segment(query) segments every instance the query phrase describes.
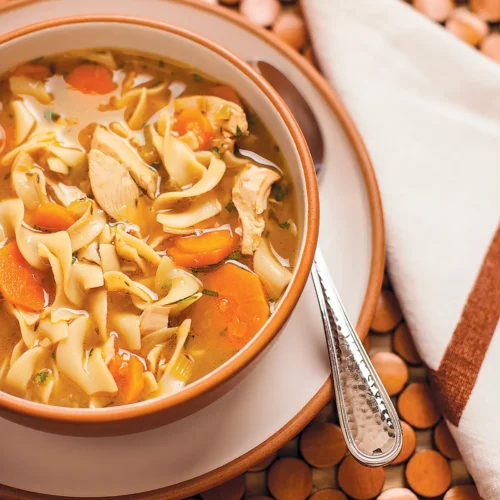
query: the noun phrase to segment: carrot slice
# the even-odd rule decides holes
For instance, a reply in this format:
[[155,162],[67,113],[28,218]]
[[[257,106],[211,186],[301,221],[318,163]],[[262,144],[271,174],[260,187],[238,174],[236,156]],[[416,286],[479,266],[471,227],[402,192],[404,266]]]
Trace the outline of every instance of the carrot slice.
[[169,248],[168,253],[174,260],[176,264],[185,267],[197,268],[212,265],[221,261],[229,255],[233,249],[238,238],[232,234],[230,230],[224,229],[206,232],[198,236],[191,236],[179,238],[175,241],[175,247]]
[[198,139],[200,144],[199,147],[200,150],[206,150],[210,145],[211,141],[215,134],[215,133],[209,120],[200,110],[189,108],[181,111],[177,116],[173,127],[181,136],[190,131],[194,132]]
[[107,94],[115,90],[117,86],[113,79],[113,74],[111,70],[103,66],[96,64],[83,64],[73,69],[66,78],[67,83],[80,92],[88,94]]
[[192,320],[192,330],[201,336],[220,335],[227,339],[238,349],[244,346],[258,331],[265,323],[269,315],[269,309],[261,282],[257,275],[252,272],[232,263],[226,263],[216,270],[208,273],[202,278],[204,289],[204,295],[189,308],[189,316]]
[[0,248],[0,290],[5,300],[11,303],[25,308],[32,311],[40,311],[44,308],[45,302],[45,296],[44,291],[40,283],[40,276],[37,270],[33,268],[24,258],[19,249],[16,242],[11,242]]
[[107,366],[116,382],[119,390],[117,402],[124,404],[129,404],[137,401],[142,393],[144,386],[143,372],[145,367],[138,357],[125,350],[120,349],[111,360]]
[[208,90],[209,94],[235,103],[243,108],[242,102],[235,90],[231,87],[226,85],[220,85],[212,87]]
[[47,66],[40,64],[27,63],[18,67],[13,71],[13,75],[20,76],[26,76],[26,77],[38,80],[44,80],[50,77],[52,74],[50,70]]
[[77,220],[73,213],[65,207],[56,203],[50,202],[40,206],[37,210],[34,217],[34,225],[38,226],[39,228],[53,231],[66,230]]

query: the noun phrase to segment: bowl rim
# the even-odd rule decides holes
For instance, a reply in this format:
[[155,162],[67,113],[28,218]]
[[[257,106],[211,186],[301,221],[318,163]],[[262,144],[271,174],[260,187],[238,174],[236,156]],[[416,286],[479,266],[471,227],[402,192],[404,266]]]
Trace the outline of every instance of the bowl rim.
[[252,362],[268,345],[282,329],[298,301],[306,284],[313,261],[319,234],[319,195],[314,167],[305,139],[295,119],[282,99],[269,83],[240,58],[217,43],[186,29],[164,22],[131,15],[84,14],[56,18],[35,23],[17,29],[0,36],[0,49],[3,44],[30,34],[65,25],[96,23],[112,23],[137,25],[160,30],[183,37],[207,48],[228,61],[253,82],[277,110],[286,126],[296,147],[304,176],[304,186],[307,203],[307,212],[304,218],[306,222],[303,236],[304,244],[302,256],[294,271],[294,279],[282,301],[270,317],[267,323],[254,338],[252,342],[215,370],[177,393],[143,402],[104,409],[68,408],[32,402],[0,391],[0,408],[33,418],[63,423],[80,424],[101,424],[131,420],[180,407],[216,389],[234,377]]

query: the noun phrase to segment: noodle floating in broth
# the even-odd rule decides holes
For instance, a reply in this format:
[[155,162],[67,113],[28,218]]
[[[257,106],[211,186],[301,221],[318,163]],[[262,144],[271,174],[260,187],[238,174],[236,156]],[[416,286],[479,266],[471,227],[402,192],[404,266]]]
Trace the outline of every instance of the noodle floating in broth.
[[0,80],[0,279],[2,332],[0,336],[0,389],[17,396],[46,404],[83,408],[96,408],[127,404],[173,393],[218,367],[249,342],[265,323],[291,279],[297,251],[298,231],[295,221],[293,188],[282,156],[268,131],[231,87],[219,84],[189,68],[147,55],[103,50],[73,52],[40,58],[13,69]]

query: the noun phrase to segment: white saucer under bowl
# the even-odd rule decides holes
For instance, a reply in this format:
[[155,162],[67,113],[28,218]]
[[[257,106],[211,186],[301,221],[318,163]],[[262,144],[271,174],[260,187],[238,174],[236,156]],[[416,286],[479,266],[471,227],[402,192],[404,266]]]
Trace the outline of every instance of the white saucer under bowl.
[[[309,282],[285,330],[255,370],[236,388],[212,405],[185,419],[154,430],[127,436],[104,438],[79,438],[47,434],[0,419],[0,484],[25,491],[76,498],[139,494],[141,499],[171,499],[182,498],[206,489],[244,471],[292,437],[314,416],[330,397],[329,368],[320,316],[311,282]],[[97,13],[135,15],[165,21],[191,30],[214,40],[246,60],[256,57],[269,61],[290,77],[302,92],[317,115],[325,141],[326,153],[320,184],[321,204],[320,243],[348,311],[356,319],[360,335],[366,335],[381,285],[384,261],[382,212],[376,182],[366,151],[346,111],[323,79],[304,58],[277,41],[266,32],[249,26],[242,18],[226,9],[208,6],[200,2],[175,0],[55,0],[19,2],[12,0],[0,6],[0,22],[0,34],[39,21],[62,16]],[[0,486],[0,498],[24,498],[24,493]]]

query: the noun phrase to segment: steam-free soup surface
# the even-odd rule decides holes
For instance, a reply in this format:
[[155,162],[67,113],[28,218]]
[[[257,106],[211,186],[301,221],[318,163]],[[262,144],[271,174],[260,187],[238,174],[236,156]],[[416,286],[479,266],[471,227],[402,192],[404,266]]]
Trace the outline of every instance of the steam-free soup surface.
[[11,69],[0,81],[0,289],[3,299],[0,304],[0,389],[20,397],[45,404],[89,408],[128,404],[173,393],[218,367],[246,345],[266,322],[291,279],[296,256],[298,232],[295,213],[293,188],[280,150],[262,122],[230,86],[216,82],[192,68],[147,55],[101,50],[75,52],[40,58]]

